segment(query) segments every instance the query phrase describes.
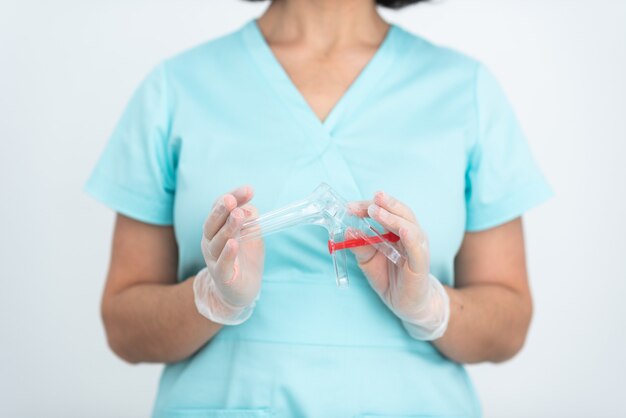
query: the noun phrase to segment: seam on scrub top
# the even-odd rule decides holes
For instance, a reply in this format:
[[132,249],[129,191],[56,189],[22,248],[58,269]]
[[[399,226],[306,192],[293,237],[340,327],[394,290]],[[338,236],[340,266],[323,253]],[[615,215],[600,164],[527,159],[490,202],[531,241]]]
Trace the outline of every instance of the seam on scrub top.
[[[407,33],[400,27],[393,23],[391,29],[395,32],[389,34],[396,39],[395,45],[388,44],[386,50],[388,61],[385,66],[380,68],[379,74],[377,78],[370,81],[370,88],[363,93],[361,99],[354,103],[354,106],[347,108],[345,106],[342,112],[336,120],[336,128],[341,119],[349,122],[351,115],[358,114],[359,109],[363,108],[367,102],[369,97],[373,97],[376,90],[380,90],[380,85],[379,81],[385,79],[386,71],[390,68],[396,68],[401,63],[400,58],[404,59],[408,56],[403,49],[407,41],[406,37]],[[366,71],[369,65],[373,62],[371,60],[363,70]],[[358,79],[354,81],[358,82]],[[353,86],[353,83],[349,88]]]
[[[466,220],[466,231],[477,231],[493,227],[501,224],[525,213],[529,210],[542,203],[553,195],[546,182],[539,180],[526,183],[523,187],[516,187],[514,192],[510,192],[500,199],[493,203],[487,205],[483,205],[481,211],[487,210],[490,219],[484,219],[470,225]],[[511,208],[507,208],[511,203],[515,205]]]
[[[415,339],[416,343],[406,344],[355,344],[316,343],[296,341],[268,340],[252,338],[243,338],[238,336],[233,338],[220,336],[218,340],[225,341],[250,342],[255,343],[292,346],[295,345],[315,347],[326,347],[352,349],[357,348],[361,349],[363,348],[380,350],[381,349],[400,349],[411,352],[418,352],[422,355],[424,350],[418,348],[422,344]],[[433,354],[437,357],[444,357],[439,354],[435,350],[431,352],[430,348],[426,354]],[[426,342],[421,342],[424,344],[431,344]]]
[[[289,279],[282,279],[275,280],[263,278],[264,283],[272,284],[272,285],[276,284],[301,285],[323,287],[336,289],[337,287],[334,276],[329,276],[328,278],[324,278],[325,282],[323,282],[320,280],[313,281],[309,281]],[[351,278],[348,287],[363,288],[371,288],[371,284],[370,286],[369,283],[355,283]],[[337,289],[337,291],[342,291],[341,289]]]
[[468,152],[466,163],[466,173],[468,173],[470,168],[477,157],[477,150],[480,140],[480,115],[478,93],[478,78],[481,65],[479,62],[475,62],[472,84],[472,108],[470,121],[471,125],[469,142],[470,140],[469,154]]
[[[143,201],[152,205],[154,205],[156,199],[157,203],[156,204],[167,208],[170,204],[163,204],[158,197],[148,197],[142,194],[136,190],[129,188],[113,180],[109,177],[103,175],[101,178],[106,181],[100,183],[111,187],[116,188],[121,190],[132,195],[139,200]],[[174,193],[167,192],[167,195],[171,197],[171,201],[173,204]]]
[[[377,81],[384,77],[386,70],[392,66],[396,59],[394,44],[394,38],[398,40],[398,28],[395,24],[391,24],[383,40],[373,55],[353,80],[333,107],[325,119],[321,124],[331,137],[332,128],[330,125],[332,121],[335,128],[337,128],[343,120],[349,120],[349,114],[366,102],[378,85]],[[373,79],[363,87],[365,77],[372,78],[371,73],[376,70],[375,65],[379,66],[379,74],[377,78]],[[361,91],[361,99],[355,102],[355,95],[359,93],[359,87]],[[386,63],[380,61],[384,58],[383,54],[387,55],[387,59]],[[348,100],[352,101],[354,106],[346,107],[350,104]],[[396,40],[396,44],[400,41]]]
[[[298,132],[304,131],[304,136],[310,139],[304,141],[316,156],[321,155],[327,145],[321,151],[316,144],[316,136],[311,134],[307,123],[300,123],[298,114],[289,103],[285,95],[281,93],[275,83],[271,82],[274,77],[266,71],[266,64],[262,63],[265,59],[258,58],[253,51],[248,39],[252,34],[248,33],[250,30],[259,31],[258,27],[251,28],[247,28],[245,32],[241,31],[240,39],[245,50],[250,60],[259,71],[253,71],[259,79],[260,83],[263,84],[273,98],[286,110],[286,112],[292,116],[288,120]],[[291,83],[290,89],[295,89],[299,96],[298,100],[308,106],[311,113],[310,107],[302,95],[297,89],[283,67],[279,64],[271,49],[265,40],[255,39],[260,43],[265,52],[269,49],[269,54],[274,58],[270,65],[274,67],[278,67],[278,72],[281,73],[281,78],[285,79]],[[326,134],[326,140],[330,142],[330,134],[321,126],[311,128],[320,129]],[[257,38],[260,34],[256,33],[253,35]],[[280,83],[286,82],[283,79]],[[257,25],[255,21],[251,23]]]

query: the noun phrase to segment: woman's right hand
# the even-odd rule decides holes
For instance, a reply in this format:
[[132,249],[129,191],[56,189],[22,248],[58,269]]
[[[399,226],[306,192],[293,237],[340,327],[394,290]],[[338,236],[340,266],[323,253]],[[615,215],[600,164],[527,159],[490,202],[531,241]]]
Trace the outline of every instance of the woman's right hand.
[[196,306],[199,312],[211,321],[226,325],[237,325],[248,319],[251,315],[260,290],[264,259],[264,246],[261,238],[240,243],[236,239],[245,220],[258,215],[256,208],[247,203],[253,198],[253,189],[249,186],[242,186],[218,198],[204,224],[201,246],[206,265],[194,278],[194,291]]

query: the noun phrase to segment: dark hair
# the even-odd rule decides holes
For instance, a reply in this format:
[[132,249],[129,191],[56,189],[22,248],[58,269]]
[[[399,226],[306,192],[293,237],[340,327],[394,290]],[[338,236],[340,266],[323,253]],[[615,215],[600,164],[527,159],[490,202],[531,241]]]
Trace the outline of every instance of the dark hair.
[[[377,4],[384,7],[394,9],[399,9],[409,5],[420,3],[428,1],[429,0],[376,0]],[[248,1],[265,1],[263,0],[245,0]]]
[[422,3],[427,1],[429,0],[376,0],[376,3],[381,6],[393,9],[399,9],[413,4]]

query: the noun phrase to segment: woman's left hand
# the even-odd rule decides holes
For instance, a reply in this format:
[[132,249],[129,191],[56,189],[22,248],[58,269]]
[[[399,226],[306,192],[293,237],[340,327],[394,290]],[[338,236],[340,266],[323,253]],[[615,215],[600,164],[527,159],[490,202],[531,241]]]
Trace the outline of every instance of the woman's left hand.
[[[400,237],[398,243],[406,257],[406,261],[397,265],[389,261],[386,256],[370,246],[352,248],[360,267],[373,288],[385,303],[402,321],[408,332],[415,338],[423,340],[431,340],[441,337],[447,327],[449,316],[449,301],[447,293],[439,281],[430,274],[430,257],[427,237],[410,208],[395,198],[382,191],[376,193],[372,201],[354,202],[350,204],[351,212],[360,217],[370,217],[379,223],[386,229]],[[353,238],[349,231],[346,238]]]

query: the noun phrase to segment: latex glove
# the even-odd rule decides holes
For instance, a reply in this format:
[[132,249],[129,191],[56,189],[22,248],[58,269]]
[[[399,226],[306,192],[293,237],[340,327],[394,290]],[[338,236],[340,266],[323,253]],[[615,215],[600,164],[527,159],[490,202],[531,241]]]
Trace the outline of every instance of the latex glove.
[[[373,247],[369,246],[352,248],[360,267],[371,285],[391,311],[402,320],[404,327],[412,337],[421,340],[433,340],[442,336],[447,328],[450,313],[449,298],[443,286],[430,272],[430,257],[427,237],[410,208],[396,199],[383,192],[376,192],[373,201],[354,202],[349,205],[351,212],[360,217],[369,216],[387,229],[400,237],[398,244],[405,252],[407,259],[401,266],[395,265]],[[349,238],[357,237],[348,231]]]
[[206,266],[196,276],[193,284],[195,303],[199,313],[214,322],[226,325],[235,325],[243,323],[251,316],[260,291],[264,259],[264,247],[262,238],[241,243],[236,240],[244,220],[257,215],[257,209],[247,203],[253,198],[253,189],[248,186],[242,186],[218,198],[204,224],[201,246]]

